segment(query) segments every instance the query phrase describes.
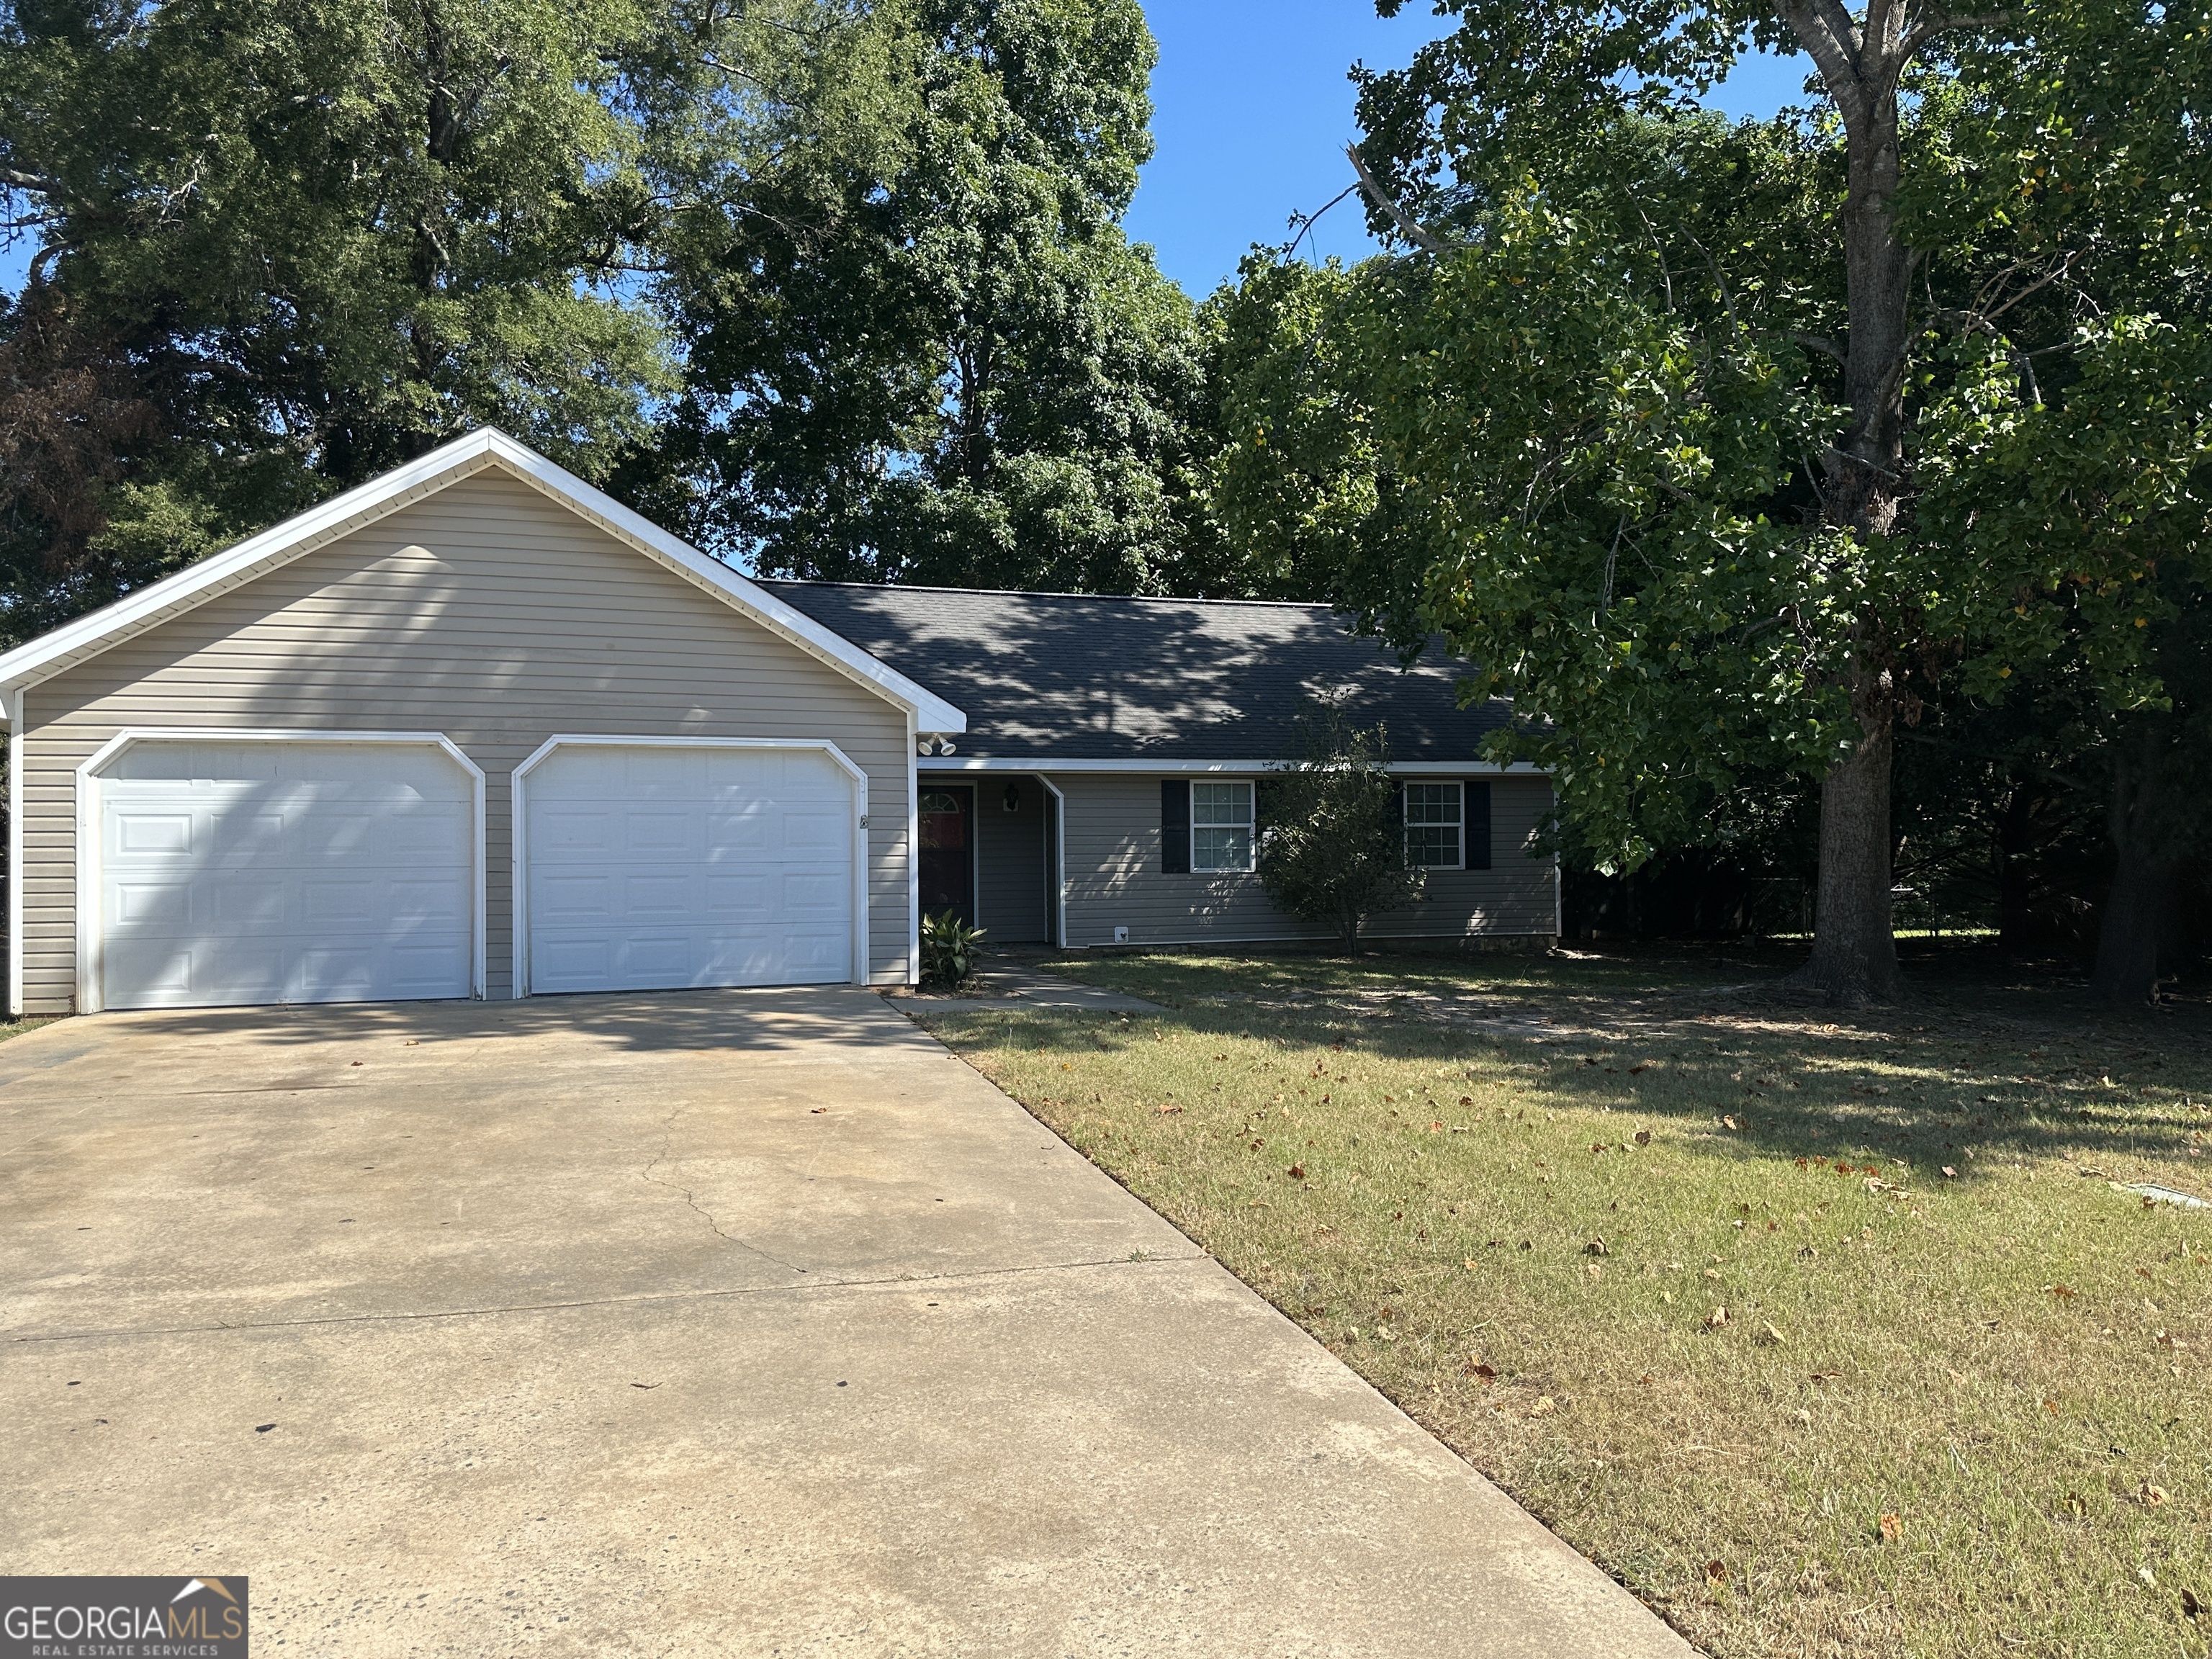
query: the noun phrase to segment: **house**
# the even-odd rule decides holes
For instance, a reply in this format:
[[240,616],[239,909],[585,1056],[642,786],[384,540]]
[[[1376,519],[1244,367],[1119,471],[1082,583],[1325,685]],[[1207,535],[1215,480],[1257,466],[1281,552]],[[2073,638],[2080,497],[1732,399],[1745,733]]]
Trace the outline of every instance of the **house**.
[[1296,750],[1291,717],[1306,690],[1349,685],[1358,713],[1388,719],[1407,787],[1408,848],[1433,869],[1425,898],[1378,933],[1540,939],[1556,933],[1556,871],[1529,849],[1552,801],[1547,777],[1475,762],[1475,743],[1500,710],[1457,710],[1445,667],[1400,671],[1373,643],[1347,637],[1325,608],[878,589],[749,580],[496,431],[477,432],[0,657],[9,762],[8,1004],[15,1013],[829,981],[903,983],[915,976],[922,908],[962,908],[1000,939],[1087,945],[1296,938],[1308,931],[1268,908],[1251,872],[1254,781]]
[[1427,658],[1409,670],[1325,605],[1172,599],[768,581],[766,590],[963,708],[966,735],[927,746],[916,763],[921,798],[920,902],[926,915],[952,908],[1001,943],[1086,946],[1296,940],[1322,933],[1269,904],[1253,872],[1257,783],[1306,748],[1300,720],[1319,693],[1340,696],[1358,724],[1383,724],[1403,785],[1410,855],[1428,868],[1423,898],[1404,911],[1376,919],[1376,936],[1541,939],[1557,935],[1557,879],[1553,860],[1529,855],[1553,805],[1548,776],[1476,761],[1480,741],[1510,716],[1503,702],[1459,708],[1453,665]]

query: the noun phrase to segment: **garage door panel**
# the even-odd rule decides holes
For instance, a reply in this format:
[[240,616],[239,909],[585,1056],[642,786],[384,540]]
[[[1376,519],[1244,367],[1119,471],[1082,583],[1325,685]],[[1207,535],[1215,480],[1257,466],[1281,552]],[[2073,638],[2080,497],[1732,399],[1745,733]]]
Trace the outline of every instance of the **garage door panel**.
[[772,913],[769,876],[761,873],[726,874],[718,872],[709,876],[706,884],[708,913],[714,921],[766,920]]
[[110,856],[188,856],[191,854],[193,821],[191,813],[166,813],[143,811],[119,815],[115,822],[109,848]]
[[850,946],[842,937],[827,933],[797,933],[787,935],[783,942],[783,953],[787,960],[799,968],[818,973],[826,974],[837,970]]
[[623,898],[626,913],[632,918],[681,918],[695,912],[695,880],[690,873],[670,875],[630,875],[623,880]]
[[264,929],[280,926],[285,920],[289,890],[286,884],[263,880],[247,881],[211,879],[175,890],[188,896],[191,920],[225,933],[244,929]]
[[311,929],[342,925],[353,931],[374,926],[377,917],[377,883],[362,878],[342,882],[310,879],[302,884],[302,922]]
[[[540,992],[832,981],[848,979],[853,953],[853,787],[844,774],[818,751],[579,744],[556,749],[526,775],[524,797],[529,988]],[[618,846],[588,844],[574,823],[587,809],[618,826]]]
[[173,743],[137,743],[100,781],[101,836],[100,973],[104,1005],[115,1008],[469,995],[473,980],[476,847],[473,780],[443,751],[419,744]]
[[707,825],[708,856],[711,863],[741,862],[768,848],[771,816],[765,804],[756,802],[735,811],[718,810],[709,811]]

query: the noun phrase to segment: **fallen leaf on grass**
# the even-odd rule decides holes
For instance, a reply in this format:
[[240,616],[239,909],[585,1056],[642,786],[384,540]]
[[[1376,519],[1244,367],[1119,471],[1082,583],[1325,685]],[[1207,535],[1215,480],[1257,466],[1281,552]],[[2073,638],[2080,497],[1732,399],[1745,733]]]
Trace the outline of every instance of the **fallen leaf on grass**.
[[1609,1255],[1609,1249],[1603,1238],[1600,1237],[1593,1239],[1583,1246],[1583,1253],[1601,1257]]
[[1594,1279],[1601,1277],[1603,1269],[1601,1264],[1594,1262],[1587,1265],[1585,1271]]
[[1760,1334],[1760,1340],[1771,1345],[1780,1346],[1786,1340],[1783,1335],[1771,1322],[1765,1324]]
[[2180,1606],[2185,1616],[2194,1621],[2200,1618],[2201,1610],[2199,1601],[2190,1589],[2184,1587],[2180,1592]]
[[1741,1126],[1736,1119],[1731,1115],[1723,1115],[1721,1120],[1722,1126],[1731,1131],[1740,1131]]
[[1901,1516],[1894,1512],[1885,1512],[1879,1517],[1878,1530],[1881,1540],[1887,1544],[1899,1541],[1901,1536],[1902,1526]]
[[1185,1109],[1182,1104],[1162,1104],[1155,1108],[1156,1113],[1163,1115],[1181,1114]]
[[1531,1418],[1547,1414],[1556,1408],[1555,1402],[1550,1395],[1540,1395],[1529,1408],[1528,1414]]
[[1957,1171],[1954,1166],[1942,1166],[1941,1172],[1942,1176],[1947,1179],[1957,1179]]
[[1469,1363],[1462,1367],[1462,1374],[1473,1376],[1486,1381],[1494,1380],[1498,1374],[1495,1369],[1484,1362],[1478,1360]]
[[2162,1486],[2146,1481],[2140,1487],[2136,1496],[2148,1507],[2158,1507],[2170,1501],[2170,1494]]
[[1706,1316],[1704,1322],[1708,1329],[1717,1329],[1728,1324],[1729,1317],[1725,1306],[1717,1306]]
[[2059,1299],[2072,1299],[2078,1294],[2071,1288],[2063,1285],[2051,1285],[2044,1287],[2046,1292]]
[[1295,1180],[1302,1180],[1305,1178],[1305,1172],[1302,1164],[1293,1164],[1287,1171],[1289,1177]]
[[1717,1559],[1709,1560],[1705,1565],[1704,1571],[1708,1582],[1715,1585],[1723,1585],[1729,1582],[1729,1573],[1723,1562]]
[[1652,1062],[1646,1061],[1637,1064],[1629,1068],[1629,1076],[1639,1075],[1651,1067]]
[[1651,1143],[1652,1138],[1651,1132],[1647,1129],[1638,1129],[1632,1137],[1634,1144],[1640,1147],[1647,1146]]

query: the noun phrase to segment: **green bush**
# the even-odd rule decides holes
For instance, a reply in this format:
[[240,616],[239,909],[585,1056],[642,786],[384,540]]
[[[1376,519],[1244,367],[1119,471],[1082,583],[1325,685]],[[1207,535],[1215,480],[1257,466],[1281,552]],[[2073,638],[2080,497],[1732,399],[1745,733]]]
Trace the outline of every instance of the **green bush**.
[[1266,785],[1257,866],[1262,887],[1277,907],[1301,919],[1333,927],[1347,953],[1358,951],[1360,928],[1370,915],[1406,904],[1424,890],[1425,872],[1406,866],[1400,790],[1390,776],[1386,732],[1379,724],[1370,731],[1352,726],[1339,705],[1327,702],[1304,720],[1309,747],[1305,759],[1277,773]]
[[925,985],[949,988],[959,986],[971,976],[985,931],[969,925],[949,909],[935,915],[925,915],[921,924],[921,977]]

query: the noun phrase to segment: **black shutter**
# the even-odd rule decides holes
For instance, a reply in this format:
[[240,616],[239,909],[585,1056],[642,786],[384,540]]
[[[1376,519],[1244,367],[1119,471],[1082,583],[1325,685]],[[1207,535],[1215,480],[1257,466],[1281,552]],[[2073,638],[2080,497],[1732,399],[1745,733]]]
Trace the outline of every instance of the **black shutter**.
[[1492,868],[1491,787],[1487,781],[1467,781],[1463,782],[1463,844],[1466,868],[1484,871]]
[[1189,873],[1191,867],[1190,821],[1190,786],[1187,780],[1170,779],[1162,780],[1161,869],[1164,873]]
[[1406,785],[1401,781],[1393,790],[1391,796],[1391,816],[1397,839],[1401,864],[1405,866],[1407,844],[1406,836],[1407,801]]

